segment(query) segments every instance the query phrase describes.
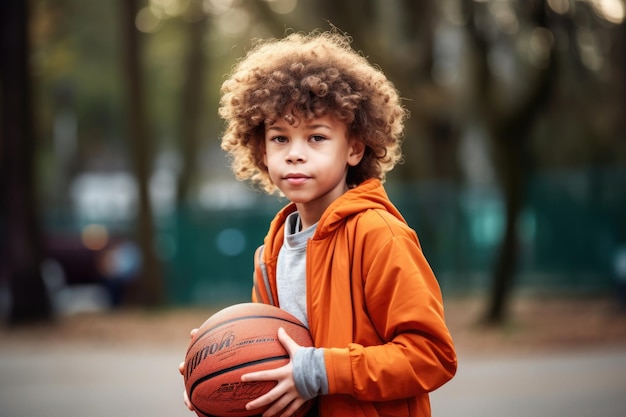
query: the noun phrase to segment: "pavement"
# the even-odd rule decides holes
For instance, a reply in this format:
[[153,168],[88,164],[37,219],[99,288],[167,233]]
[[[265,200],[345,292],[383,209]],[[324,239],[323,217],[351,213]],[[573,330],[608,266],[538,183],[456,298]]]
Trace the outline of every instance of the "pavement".
[[611,350],[601,349],[582,352],[508,358],[482,359],[460,357],[458,373],[452,380],[431,395],[433,417],[461,416],[468,417],[488,417],[492,416],[523,417],[533,416],[542,417],[626,417],[626,350]]
[[[71,344],[64,348],[46,346],[45,342],[27,349],[18,349],[13,345],[3,346],[0,339],[0,417],[116,417],[133,416],[168,417],[196,417],[182,403],[182,378],[176,369],[183,353],[172,347],[144,346],[116,347]],[[484,358],[459,356],[459,370],[454,379],[432,394],[432,417],[487,417],[491,416],[524,417],[530,416],[547,417],[626,417],[626,348],[609,349],[603,348],[574,353],[531,355],[511,357]]]

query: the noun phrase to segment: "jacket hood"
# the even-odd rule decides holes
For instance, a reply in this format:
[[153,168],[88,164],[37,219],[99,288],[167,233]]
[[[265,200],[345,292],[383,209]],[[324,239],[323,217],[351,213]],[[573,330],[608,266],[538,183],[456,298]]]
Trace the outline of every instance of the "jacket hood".
[[348,217],[366,210],[375,209],[387,211],[406,224],[406,222],[403,217],[396,207],[391,202],[379,179],[370,179],[365,181],[358,186],[349,190],[329,206],[320,219],[316,233],[313,239],[322,238],[333,231]]

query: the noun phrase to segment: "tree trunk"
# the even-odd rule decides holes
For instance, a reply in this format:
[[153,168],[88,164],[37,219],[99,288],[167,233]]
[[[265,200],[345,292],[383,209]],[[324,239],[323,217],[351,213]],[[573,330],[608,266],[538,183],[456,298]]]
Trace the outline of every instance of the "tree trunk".
[[142,82],[140,37],[135,25],[135,17],[138,11],[138,5],[137,0],[119,0],[123,13],[123,21],[122,26],[125,31],[124,41],[126,45],[126,53],[125,72],[129,95],[129,113],[131,156],[134,164],[135,174],[138,183],[139,205],[137,221],[137,236],[143,259],[142,267],[136,287],[132,293],[133,301],[145,306],[158,306],[164,302],[164,292],[160,266],[154,250],[154,225],[149,193],[149,183],[153,150],[151,146],[152,141],[149,133],[144,91]]
[[203,43],[206,25],[205,17],[188,23],[188,47],[186,63],[186,76],[182,94],[181,134],[182,164],[177,190],[177,204],[180,208],[188,196],[191,183],[197,162],[198,146],[201,135],[200,131],[202,118],[204,90],[205,57]]
[[[490,135],[490,140],[493,145],[493,157],[504,199],[505,213],[505,231],[494,266],[488,303],[483,319],[484,324],[497,325],[503,323],[507,317],[509,303],[514,286],[517,269],[519,236],[518,229],[519,216],[523,208],[530,167],[528,144],[533,127],[538,115],[544,110],[550,100],[554,86],[554,77],[556,70],[554,59],[554,48],[551,49],[549,63],[545,68],[537,70],[535,79],[528,85],[527,94],[518,100],[518,105],[505,113],[499,107],[496,99],[493,99],[490,93],[493,87],[493,76],[487,64],[487,59],[491,45],[477,24],[469,25],[471,38],[477,50],[478,69],[476,83],[478,93],[478,115]],[[534,2],[525,3],[533,25],[546,27],[545,0],[539,0]],[[477,16],[474,2],[467,0],[464,5],[471,16]]]
[[528,139],[522,136],[518,137],[509,137],[503,132],[492,139],[498,142],[495,146],[496,152],[500,153],[498,174],[503,191],[504,199],[505,231],[496,260],[493,272],[489,299],[485,315],[483,319],[486,324],[499,324],[505,321],[515,280],[518,261],[518,221],[523,205],[528,174],[526,172],[527,167],[524,142]]
[[51,319],[53,314],[51,304],[41,273],[42,250],[35,195],[35,140],[32,124],[33,120],[31,90],[28,66],[29,51],[27,2],[20,0],[5,0],[0,7],[0,53],[1,113],[2,133],[0,160],[0,280],[8,280],[11,302],[8,320],[11,325]]

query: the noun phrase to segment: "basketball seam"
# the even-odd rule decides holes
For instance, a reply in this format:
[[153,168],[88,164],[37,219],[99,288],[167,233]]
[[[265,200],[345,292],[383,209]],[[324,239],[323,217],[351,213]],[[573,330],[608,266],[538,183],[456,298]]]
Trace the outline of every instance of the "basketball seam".
[[272,319],[287,322],[307,330],[308,332],[308,328],[301,323],[293,321],[287,318],[283,318],[270,315],[255,315],[251,316],[238,317],[233,318],[215,325],[210,328],[203,331],[203,333],[196,337],[194,341],[190,345],[187,350],[187,353],[208,333],[220,327],[230,323],[242,320],[249,319]]

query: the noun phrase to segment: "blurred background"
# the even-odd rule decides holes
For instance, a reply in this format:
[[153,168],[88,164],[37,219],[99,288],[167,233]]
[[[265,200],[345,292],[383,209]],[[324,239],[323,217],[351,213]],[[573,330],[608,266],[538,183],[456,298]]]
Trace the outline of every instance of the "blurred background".
[[[83,415],[89,403],[135,401],[138,415],[149,402],[167,416],[181,411],[176,359],[182,356],[189,331],[218,306],[249,300],[254,249],[261,243],[271,218],[286,201],[266,196],[235,180],[219,144],[223,125],[217,114],[220,85],[234,64],[258,39],[336,27],[353,38],[353,46],[393,80],[410,112],[403,149],[406,160],[387,177],[388,194],[418,234],[424,250],[440,282],[447,305],[447,316],[462,356],[539,349],[549,344],[560,353],[598,342],[626,346],[626,8],[623,0],[384,0],[3,0],[0,4],[0,317],[5,324],[0,334],[0,416],[27,416],[50,411],[44,400],[62,415]],[[436,404],[454,415],[510,415],[516,409],[536,415],[619,415],[624,409],[626,356],[593,356],[585,365],[503,362],[501,378],[486,378],[501,389],[530,369],[523,389],[511,385],[509,395],[483,386],[486,362],[469,362]],[[595,392],[587,387],[553,396],[563,380],[593,382],[606,409],[580,407]],[[164,356],[150,357],[145,349],[114,355],[120,340],[172,349]],[[20,390],[39,386],[49,393],[41,404],[18,401]],[[516,394],[570,407],[549,410],[536,401],[515,409]],[[504,400],[500,413],[476,403],[489,392]],[[170,414],[155,402],[158,390],[176,394]],[[533,390],[538,379],[551,385],[550,401]],[[154,388],[142,398],[137,388],[146,382],[174,384]],[[35,327],[24,334],[21,324],[53,321],[55,326]],[[104,399],[98,387],[119,390]],[[98,347],[83,350],[77,363],[76,345]],[[578,375],[563,374],[563,369],[577,369]],[[592,370],[603,373],[596,381],[590,377]]]
[[0,307],[11,323],[91,307],[197,305],[248,299],[254,249],[260,244],[272,215],[285,203],[235,181],[219,144],[222,123],[217,116],[219,86],[235,62],[257,39],[335,27],[353,37],[353,45],[395,82],[410,112],[404,144],[405,162],[393,171],[387,183],[388,193],[415,229],[446,294],[486,293],[485,320],[497,323],[505,317],[512,294],[523,291],[619,295],[626,283],[626,40],[624,0],[445,0],[437,1],[175,0],[125,1],[32,0],[2,2],[2,179]]

